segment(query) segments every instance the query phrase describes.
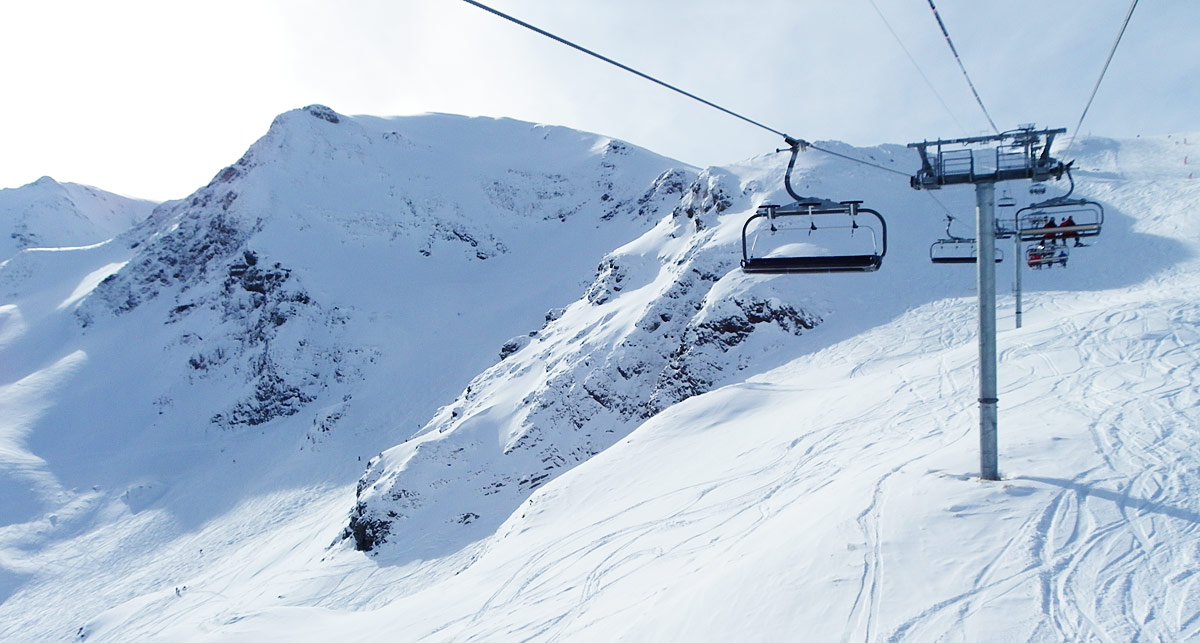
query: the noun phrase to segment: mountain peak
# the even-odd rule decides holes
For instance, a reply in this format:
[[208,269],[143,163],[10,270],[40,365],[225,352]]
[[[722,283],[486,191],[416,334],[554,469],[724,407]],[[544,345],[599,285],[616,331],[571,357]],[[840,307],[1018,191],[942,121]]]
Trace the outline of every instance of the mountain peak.
[[28,248],[54,248],[84,246],[105,241],[127,230],[146,218],[157,204],[147,201],[132,199],[80,184],[60,182],[49,176],[45,176],[18,188],[0,189],[0,261],[10,258],[15,253]]
[[338,113],[326,106],[318,104],[313,104],[302,109],[312,116],[333,124],[338,124],[341,119]]

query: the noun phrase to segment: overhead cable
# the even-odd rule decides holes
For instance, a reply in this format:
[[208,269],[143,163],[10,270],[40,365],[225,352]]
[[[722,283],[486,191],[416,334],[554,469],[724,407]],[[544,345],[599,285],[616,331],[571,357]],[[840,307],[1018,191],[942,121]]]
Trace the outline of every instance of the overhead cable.
[[867,0],[871,5],[902,50],[916,69],[924,81],[927,86],[951,118],[963,133],[965,135],[967,131],[958,120],[955,115],[941,95],[936,89],[915,58],[910,52],[874,0]]
[[905,172],[853,157],[827,149],[818,146],[808,142],[805,146],[823,153],[865,165],[878,169],[907,177],[911,176],[910,172]]
[[934,195],[933,191],[929,190],[921,190],[926,194],[943,209],[946,213],[948,218],[953,219],[957,219],[953,215],[949,208],[940,200]]
[[1133,0],[1129,8],[1119,32],[1110,50],[1107,58],[1077,124],[1067,145],[1066,152],[1069,152],[1081,127],[1084,120],[1110,64],[1112,60],[1116,50],[1129,23],[1132,15],[1137,5],[1138,0]]
[[944,23],[941,18],[932,0],[927,1],[932,10],[935,18],[970,88],[972,93],[992,128],[998,135],[1000,132],[986,108],[973,83],[953,43]]
[[785,140],[794,140],[785,133],[767,126],[695,95],[600,54],[530,24],[514,17],[482,4],[473,0],[463,0],[467,3],[489,12],[535,32],[629,72],[718,110],[785,138]]
[[811,148],[821,152],[892,173],[909,176],[909,173],[900,171],[816,146],[805,140],[793,137],[779,130],[763,124],[651,76],[638,70],[595,52],[540,28],[474,0],[462,0],[465,2],[567,46],[594,57],[694,100],[767,131],[783,137],[790,147]]

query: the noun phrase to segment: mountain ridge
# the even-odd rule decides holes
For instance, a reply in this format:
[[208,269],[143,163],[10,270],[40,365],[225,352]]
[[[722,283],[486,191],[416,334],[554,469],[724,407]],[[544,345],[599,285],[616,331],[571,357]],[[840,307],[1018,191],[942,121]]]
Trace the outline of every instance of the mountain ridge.
[[24,186],[0,190],[0,262],[7,261],[22,250],[33,248],[54,248],[83,246],[104,242],[148,217],[156,203],[122,196],[85,185],[72,183],[61,183],[48,176],[44,176]]
[[[784,157],[770,156],[699,171],[605,137],[507,120],[351,117],[312,105],[280,116],[265,137],[190,198],[161,205],[144,224],[90,250],[21,253],[37,270],[0,265],[13,297],[0,308],[0,474],[33,495],[6,495],[0,540],[0,633],[7,638],[127,638],[292,639],[393,632],[405,639],[658,637],[686,633],[697,640],[843,636],[917,638],[1002,631],[1023,639],[1088,636],[1087,617],[1121,631],[1183,635],[1195,630],[1182,549],[1196,540],[1186,433],[1173,418],[1194,416],[1187,361],[1194,286],[1193,223],[1164,206],[1200,198],[1182,176],[1127,180],[1173,140],[1083,144],[1079,191],[1110,205],[1101,244],[1072,254],[1072,268],[1029,273],[1025,332],[1003,332],[1002,485],[973,483],[971,272],[928,265],[926,247],[943,231],[938,208],[904,181],[846,161],[803,154],[793,179],[802,192],[836,201],[862,197],[891,222],[888,256],[879,274],[765,278],[739,272],[741,222],[762,202],[781,202]],[[903,147],[848,150],[904,169]],[[1162,561],[1155,591],[1143,565],[1097,560],[1106,550],[1132,561]],[[1121,261],[1112,250],[1134,242],[1154,249],[1146,262]],[[1129,605],[1145,603],[1181,617],[1140,620]],[[971,194],[947,190],[940,198],[956,212],[971,208]],[[1184,463],[1142,443],[1155,430]],[[1104,527],[1069,536],[1073,514]],[[1049,408],[1041,393],[1085,391]]]

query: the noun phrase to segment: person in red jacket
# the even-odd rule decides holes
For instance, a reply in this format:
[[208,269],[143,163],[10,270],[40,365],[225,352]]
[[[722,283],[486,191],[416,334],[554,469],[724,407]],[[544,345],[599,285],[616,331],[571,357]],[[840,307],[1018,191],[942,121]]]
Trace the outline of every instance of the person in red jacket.
[[[1056,233],[1052,232],[1043,233],[1043,245],[1047,244],[1051,246],[1056,245]],[[1043,227],[1046,229],[1051,229],[1057,227],[1053,217],[1049,217]]]
[[[1061,234],[1065,246],[1067,239],[1073,239],[1075,248],[1082,245],[1079,240],[1077,232],[1073,230],[1070,230]],[[1060,226],[1064,228],[1074,227],[1076,224],[1071,216],[1064,219]]]

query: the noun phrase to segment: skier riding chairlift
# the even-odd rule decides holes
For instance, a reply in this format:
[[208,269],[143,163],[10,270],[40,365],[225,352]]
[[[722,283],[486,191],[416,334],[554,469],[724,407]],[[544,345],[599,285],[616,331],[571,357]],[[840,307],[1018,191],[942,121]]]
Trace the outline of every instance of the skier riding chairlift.
[[[1043,235],[1040,246],[1045,246],[1047,241],[1052,248],[1056,243],[1056,233],[1048,232]],[[1054,217],[1049,217],[1043,227],[1049,229],[1057,227],[1055,221]]]
[[[1074,247],[1080,247],[1084,245],[1079,241],[1078,234],[1075,230],[1069,230],[1059,235],[1065,246],[1068,239],[1074,240]],[[1060,225],[1061,228],[1073,228],[1076,224],[1072,216],[1068,215],[1062,222]]]

